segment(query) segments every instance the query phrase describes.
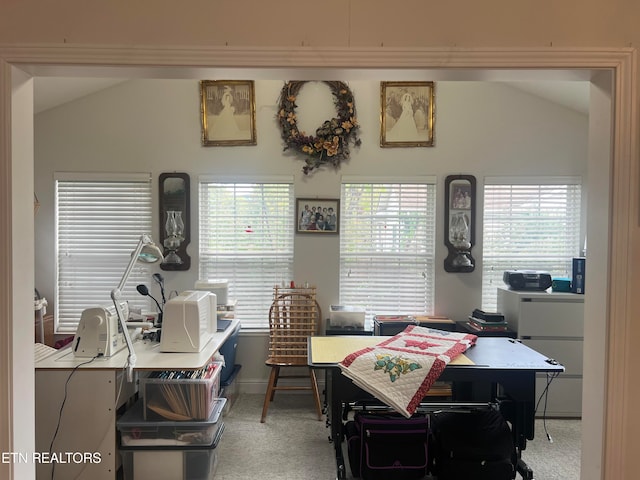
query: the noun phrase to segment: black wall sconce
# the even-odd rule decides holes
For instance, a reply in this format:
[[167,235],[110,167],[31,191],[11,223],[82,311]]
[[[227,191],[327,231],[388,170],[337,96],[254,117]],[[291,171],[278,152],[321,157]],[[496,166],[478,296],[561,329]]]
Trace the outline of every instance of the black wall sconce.
[[187,173],[162,173],[159,177],[160,231],[160,242],[163,247],[164,260],[159,267],[164,270],[189,270],[191,261],[186,249],[190,242],[190,179]]
[[445,243],[449,252],[444,262],[445,272],[472,272],[475,268],[475,261],[471,253],[472,248],[475,243],[476,178],[471,175],[450,175],[445,178]]

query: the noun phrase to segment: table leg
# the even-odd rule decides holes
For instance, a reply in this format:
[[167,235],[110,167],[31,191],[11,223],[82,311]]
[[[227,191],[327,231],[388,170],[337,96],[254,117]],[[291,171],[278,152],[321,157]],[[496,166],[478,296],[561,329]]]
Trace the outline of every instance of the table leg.
[[511,423],[516,450],[518,458],[516,468],[524,480],[534,480],[533,471],[522,458],[522,453],[526,448],[526,441],[534,439],[535,419],[535,372],[526,372],[519,375],[504,376],[500,383],[507,400],[501,403],[501,410],[503,414]]
[[331,431],[330,440],[333,444],[335,450],[335,454],[337,473],[337,478],[341,480],[346,479],[346,467],[342,449],[343,435],[343,425],[342,421],[343,407],[343,401],[340,392],[340,377],[343,377],[337,369],[327,369],[327,373],[328,381],[326,387],[328,404],[327,413]]

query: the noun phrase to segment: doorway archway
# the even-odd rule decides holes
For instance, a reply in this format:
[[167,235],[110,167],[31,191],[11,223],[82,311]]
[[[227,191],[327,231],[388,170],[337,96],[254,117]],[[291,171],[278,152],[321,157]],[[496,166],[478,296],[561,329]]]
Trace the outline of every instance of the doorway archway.
[[[288,78],[315,79],[328,75],[335,77],[366,75],[368,70],[422,69],[450,79],[504,79],[506,75],[526,74],[529,79],[544,75],[574,75],[592,81],[599,100],[593,108],[614,108],[603,115],[610,120],[608,128],[594,124],[594,135],[602,135],[612,154],[600,151],[591,163],[607,162],[603,171],[614,173],[605,183],[612,188],[593,188],[606,198],[590,198],[589,203],[604,201],[605,217],[588,224],[593,233],[608,231],[610,239],[602,239],[601,248],[608,252],[615,248],[619,255],[603,254],[602,268],[610,274],[594,281],[588,300],[586,324],[595,325],[593,333],[604,332],[600,339],[590,343],[602,352],[601,374],[584,381],[598,399],[584,413],[598,420],[589,424],[593,429],[583,443],[584,456],[596,458],[589,470],[598,472],[604,459],[602,470],[608,478],[624,478],[620,471],[624,456],[622,421],[628,413],[624,399],[624,366],[628,310],[627,283],[630,274],[624,253],[630,249],[629,224],[637,208],[615,208],[631,205],[637,145],[633,133],[636,129],[632,51],[624,49],[607,52],[583,50],[549,51],[525,50],[454,51],[450,50],[345,50],[326,52],[321,50],[243,49],[172,50],[64,48],[58,49],[16,48],[0,50],[0,110],[4,121],[0,133],[0,172],[3,207],[0,211],[0,284],[14,286],[0,291],[1,317],[14,320],[0,323],[0,348],[4,353],[0,360],[0,389],[8,393],[0,399],[0,406],[11,421],[0,430],[0,445],[3,451],[14,451],[22,444],[29,444],[28,435],[15,434],[33,428],[33,417],[29,402],[17,403],[16,390],[33,391],[33,383],[24,385],[16,375],[20,367],[31,364],[30,336],[19,334],[19,318],[29,318],[32,314],[27,301],[33,293],[17,270],[33,271],[33,245],[16,245],[15,239],[33,236],[33,226],[27,214],[33,194],[33,152],[28,119],[32,112],[33,90],[31,78],[38,76],[76,76],[83,75],[167,78],[208,78],[217,65],[225,65],[225,71],[241,77],[243,68],[262,68],[266,75],[272,69],[286,70]],[[599,308],[589,308],[589,304],[604,306],[608,325],[600,320]],[[601,77],[603,71],[611,74],[613,81],[608,87]],[[590,252],[598,250],[594,234],[590,236]],[[17,249],[25,259],[18,262]],[[616,351],[616,356],[607,356],[607,351]]]

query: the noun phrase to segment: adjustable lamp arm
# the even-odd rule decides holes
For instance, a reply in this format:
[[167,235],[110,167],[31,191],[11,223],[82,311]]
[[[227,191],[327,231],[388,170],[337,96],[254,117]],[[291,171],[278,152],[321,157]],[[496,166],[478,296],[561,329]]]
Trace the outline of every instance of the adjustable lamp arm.
[[[126,323],[127,319],[125,318],[121,306],[121,295],[129,276],[135,265],[139,260],[146,263],[152,263],[162,259],[162,255],[159,249],[155,245],[148,234],[141,235],[137,245],[131,256],[129,263],[117,287],[111,291],[111,296],[118,318],[129,354],[127,366],[127,378],[129,382],[133,382],[133,369],[137,359]],[[155,251],[151,254],[140,256],[143,249],[147,245],[155,247],[157,254]]]
[[121,291],[117,288],[111,291],[111,295],[118,318],[129,354],[127,364],[127,380],[131,383],[133,380],[133,369],[137,359],[129,333],[121,306],[120,297],[121,299]]

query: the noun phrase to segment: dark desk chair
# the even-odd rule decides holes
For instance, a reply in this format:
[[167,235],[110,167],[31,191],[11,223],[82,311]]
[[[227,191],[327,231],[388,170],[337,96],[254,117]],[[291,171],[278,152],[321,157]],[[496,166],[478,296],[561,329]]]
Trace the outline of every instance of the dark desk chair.
[[[275,390],[309,390],[313,391],[318,420],[322,420],[322,413],[320,399],[315,371],[308,366],[308,337],[316,335],[321,317],[321,312],[315,296],[315,287],[309,288],[284,288],[274,287],[274,299],[269,311],[269,356],[265,362],[271,369],[262,412],[261,423],[265,422],[269,403],[274,400]],[[310,385],[277,385],[280,378],[306,378],[310,379]],[[306,375],[298,374],[281,374],[281,367],[294,367],[298,369],[303,368],[307,370]]]

